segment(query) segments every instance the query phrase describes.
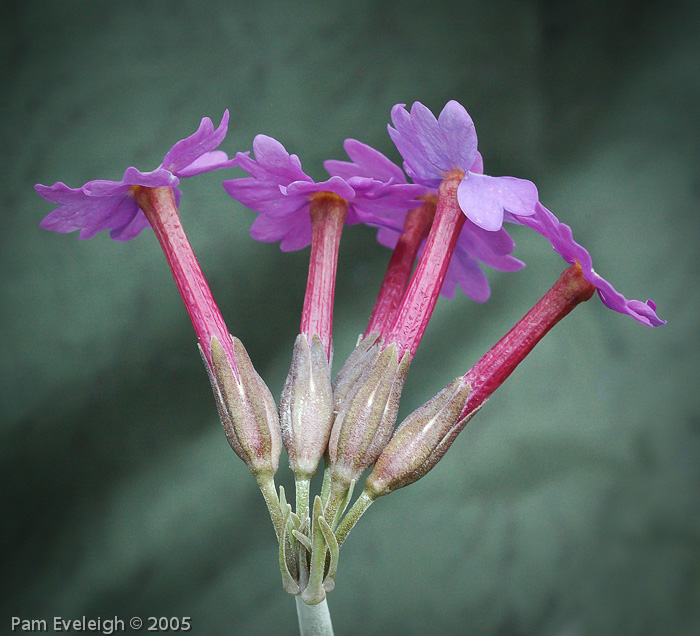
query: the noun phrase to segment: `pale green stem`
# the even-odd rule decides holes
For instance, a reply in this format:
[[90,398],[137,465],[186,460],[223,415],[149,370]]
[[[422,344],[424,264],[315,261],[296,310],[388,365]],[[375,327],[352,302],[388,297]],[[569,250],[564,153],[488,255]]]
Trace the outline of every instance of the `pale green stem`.
[[335,532],[336,537],[339,547],[343,543],[354,526],[360,518],[373,502],[375,499],[370,496],[367,491],[363,491],[343,519]]
[[312,605],[305,604],[299,596],[295,597],[300,633],[301,636],[333,636],[333,628],[327,602],[325,599],[319,603]]
[[324,508],[327,502],[330,493],[331,481],[329,462],[326,462],[323,479],[321,493],[321,501]]
[[256,478],[264,499],[267,505],[276,534],[278,541],[281,541],[284,534],[284,515],[280,507],[279,499],[276,490],[273,477],[268,475],[259,475]]
[[309,512],[309,502],[310,482],[310,478],[306,477],[295,477],[296,495],[296,513],[300,519],[304,520],[305,514]]

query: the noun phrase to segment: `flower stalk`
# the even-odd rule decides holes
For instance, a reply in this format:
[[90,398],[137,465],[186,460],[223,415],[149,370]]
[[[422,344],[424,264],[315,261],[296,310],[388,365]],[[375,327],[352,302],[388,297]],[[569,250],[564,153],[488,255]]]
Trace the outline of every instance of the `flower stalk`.
[[428,195],[422,205],[409,211],[403,225],[404,232],[399,235],[396,246],[393,251],[374,307],[364,335],[367,337],[374,333],[385,335],[392,323],[409,283],[418,251],[423,241],[427,237],[435,217],[436,205],[436,199],[434,195]]
[[332,319],[339,244],[347,212],[347,201],[332,192],[321,192],[312,195],[310,209],[312,236],[311,251],[306,292],[302,313],[300,333],[306,335],[309,340],[315,333],[320,337],[330,362],[332,353]]
[[223,348],[234,375],[238,378],[238,374],[231,337],[185,233],[179,217],[173,189],[168,187],[151,188],[140,186],[133,186],[132,190],[134,198],[145,215],[156,235],[168,263],[208,364],[212,365],[211,348],[212,337],[216,337]]
[[565,270],[554,285],[517,324],[470,369],[464,377],[464,382],[471,386],[471,391],[466,405],[460,417],[466,417],[481,405],[507,378],[551,328],[572,311],[577,305],[590,299],[596,290],[595,286],[585,279],[580,264],[576,263]]
[[462,227],[466,219],[457,202],[457,190],[463,175],[460,170],[445,178],[439,186],[435,216],[425,247],[385,340],[385,346],[391,343],[396,344],[401,356],[405,350],[413,358],[433,311]]
[[308,605],[301,600],[300,596],[295,597],[300,632],[300,636],[333,636],[333,629],[330,614],[326,600],[314,605]]
[[276,472],[282,445],[277,413],[274,401],[267,386],[257,373],[242,343],[229,334],[179,219],[173,189],[166,187],[150,188],[134,186],[133,195],[154,231],[163,250],[196,333],[217,404],[217,409],[228,441],[232,449],[246,464],[258,482],[271,514],[276,532],[280,533],[279,504],[275,505],[273,477]]

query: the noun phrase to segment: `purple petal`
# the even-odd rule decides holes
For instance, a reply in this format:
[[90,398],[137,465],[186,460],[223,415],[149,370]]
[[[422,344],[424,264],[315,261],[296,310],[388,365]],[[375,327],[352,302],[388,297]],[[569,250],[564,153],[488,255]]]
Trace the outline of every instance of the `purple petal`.
[[135,237],[144,229],[151,226],[150,225],[143,212],[139,209],[136,210],[130,221],[123,225],[110,231],[110,238],[119,241],[128,241]]
[[444,177],[443,172],[430,162],[426,155],[420,136],[415,127],[410,115],[405,109],[403,104],[397,104],[392,108],[391,118],[395,128],[388,126],[388,132],[404,160],[404,167],[406,171],[413,180],[427,187],[437,188]]
[[355,191],[356,195],[353,201],[354,206],[368,213],[379,216],[396,218],[401,217],[402,222],[406,211],[420,206],[422,202],[417,198],[425,193],[425,187],[417,184],[397,183],[383,183],[370,179],[359,177],[351,177],[348,181]]
[[470,299],[480,303],[486,302],[490,296],[490,289],[488,280],[477,261],[471,257],[465,248],[458,244],[455,249],[441,289],[441,295],[450,298],[454,298],[456,286],[459,286]]
[[348,225],[354,225],[362,223],[371,227],[383,228],[387,228],[399,234],[403,232],[403,217],[399,216],[378,216],[361,208],[354,203],[348,205],[347,217],[346,221]]
[[454,168],[450,159],[450,150],[441,133],[438,122],[433,113],[420,102],[414,102],[410,111],[414,133],[417,137],[417,142],[422,149],[427,161],[444,174]]
[[[62,205],[51,212],[38,224],[44,229],[61,233],[67,233],[79,230],[87,230],[86,235],[93,231],[92,235],[102,228],[97,227],[111,212],[122,199],[127,197],[126,190],[116,197],[104,198],[92,198],[80,189],[71,189],[61,183],[57,183],[52,187],[57,189],[53,194],[60,190],[60,197],[63,201]],[[47,197],[36,188],[40,195]],[[132,197],[133,207],[137,207]],[[88,238],[80,233],[83,238]]]
[[[44,198],[55,203],[61,203],[60,207],[54,210],[41,221],[40,227],[48,230],[64,233],[80,230],[80,239],[93,238],[100,230],[113,229],[132,219],[139,209],[129,190],[129,186],[119,182],[100,181],[102,182],[89,182],[81,188],[73,189],[60,182],[49,188],[41,185],[35,186],[36,191]],[[91,187],[96,184],[109,192],[107,196],[96,196],[91,193]]]
[[[41,197],[50,202],[62,205],[73,203],[77,199],[85,195],[82,188],[71,188],[62,182],[57,182],[51,186],[46,186],[38,183],[34,187],[35,190]],[[111,182],[121,186],[121,182]]]
[[173,187],[179,184],[179,178],[163,168],[159,168],[150,172],[142,172],[133,167],[129,167],[125,171],[121,181],[117,182],[108,180],[96,180],[88,182],[83,188],[88,195],[99,197],[106,197],[113,196],[127,189],[131,186],[138,185],[146,187]]
[[310,216],[307,209],[302,213],[283,218],[273,218],[263,215],[259,215],[251,227],[251,234],[254,239],[265,242],[273,242],[282,241],[280,248],[284,251],[291,251],[303,248],[311,243],[311,227]]
[[483,158],[480,152],[477,151],[474,161],[469,171],[470,172],[478,174],[483,174]]
[[342,178],[335,176],[329,179],[329,180],[317,183],[304,181],[296,181],[280,188],[283,194],[287,196],[309,196],[312,194],[320,192],[332,192],[347,200],[352,200],[355,196],[355,190]]
[[293,223],[290,224],[288,231],[284,238],[280,244],[280,249],[285,252],[298,250],[310,245],[312,238],[312,230],[311,226],[310,215],[306,214],[301,214],[296,217]]
[[[380,227],[377,233],[377,240],[380,244],[393,250],[396,246],[400,235],[403,232],[385,227]],[[401,221],[402,227],[405,220],[405,213]],[[400,220],[397,217],[397,222]]]
[[608,281],[603,278],[593,269],[591,256],[585,248],[574,241],[570,226],[560,222],[554,214],[538,202],[536,206],[534,215],[522,217],[509,217],[509,221],[527,226],[544,236],[550,243],[554,249],[558,253],[570,264],[579,263],[581,267],[584,278],[596,287],[600,298],[605,306],[618,312],[630,316],[642,324],[652,327],[663,325],[667,323],[656,315],[656,306],[650,299],[645,303],[638,300],[629,300],[617,291]]
[[354,163],[346,161],[336,160],[325,160],[323,163],[325,169],[330,175],[339,177],[347,180],[350,178],[358,176],[367,176],[361,174],[362,170]]
[[303,172],[299,158],[295,155],[290,155],[281,143],[274,139],[265,135],[257,135],[253,143],[255,161],[240,153],[236,156],[239,162],[239,166],[254,177],[285,186],[295,181],[303,181],[314,182],[311,178]]
[[279,185],[248,177],[223,181],[222,185],[229,195],[250,209],[265,215],[276,217],[283,217],[289,215],[308,203],[308,196],[296,197],[284,196]]
[[429,109],[419,102],[414,102],[409,115],[402,104],[396,105],[392,110],[392,119],[395,129],[389,128],[389,134],[404,158],[406,171],[417,182],[432,188],[436,188],[445,175],[455,170],[467,171],[473,166],[477,156],[477,138],[472,120],[465,109],[455,101],[450,101],[445,106],[437,120]]
[[534,184],[525,180],[508,177],[493,177],[468,172],[458,187],[457,197],[460,207],[468,218],[478,226],[490,231],[496,231],[502,227],[504,215],[504,210],[508,210],[511,214],[521,216],[533,214],[535,205],[537,201],[537,190]]
[[94,207],[93,212],[90,217],[85,219],[79,237],[81,239],[87,239],[92,238],[99,232],[103,230],[119,228],[129,224],[137,214],[143,215],[132,195],[128,190],[121,195],[98,199],[94,202],[100,201],[102,209],[98,214],[97,204]]
[[451,164],[452,168],[459,168],[466,172],[473,166],[477,155],[477,137],[472,119],[462,105],[452,99],[444,107],[438,118],[438,123],[446,160]]
[[187,176],[183,171],[205,154],[217,148],[226,136],[230,112],[226,109],[219,126],[215,131],[212,121],[207,117],[203,118],[197,131],[188,137],[177,142],[164,157],[161,167],[179,176]]
[[458,239],[458,244],[468,252],[470,256],[495,269],[509,272],[521,270],[525,265],[522,261],[510,256],[516,244],[504,228],[497,231],[487,231],[477,226],[467,218]]
[[332,175],[348,179],[352,177],[367,177],[384,182],[406,183],[406,178],[401,168],[389,160],[385,155],[371,147],[354,139],[346,139],[343,145],[352,162],[330,160],[324,161],[324,168]]
[[183,178],[193,176],[220,169],[231,168],[237,166],[238,162],[237,158],[229,159],[227,154],[222,151],[216,150],[207,153],[201,156],[187,167],[179,171],[178,175]]

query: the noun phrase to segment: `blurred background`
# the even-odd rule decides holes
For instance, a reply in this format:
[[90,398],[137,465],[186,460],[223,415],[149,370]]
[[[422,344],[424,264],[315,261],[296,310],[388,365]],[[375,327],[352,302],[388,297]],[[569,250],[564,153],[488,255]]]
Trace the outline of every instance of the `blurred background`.
[[[121,2],[37,0],[2,4],[2,211],[0,218],[0,481],[2,568],[1,631],[9,632],[10,618],[191,616],[194,634],[296,634],[294,601],[281,590],[273,529],[254,481],[225,442],[189,322],[156,240],[149,230],[127,244],[112,241],[104,233],[89,242],[40,230],[37,223],[52,209],[31,187],[61,180],[74,188],[94,178],[118,179],[127,165],[153,170],[174,142],[192,133],[204,115],[218,123],[225,107],[232,111],[225,151],[249,150],[257,132],[274,136],[300,157],[308,174],[323,179],[322,160],[343,157],[342,141],[353,136],[400,160],[385,130],[392,104],[421,101],[437,113],[450,98],[460,101],[474,118],[487,173],[535,180],[543,202],[574,229],[575,237],[592,252],[596,269],[629,298],[653,298],[669,325],[653,330],[605,309],[596,296],[554,329],[466,429],[438,467],[423,480],[374,504],[342,549],[336,590],[328,598],[337,634],[434,634],[580,636],[689,636],[700,632],[700,403],[698,395],[700,186],[700,7],[697,2],[638,2],[618,0],[447,2],[395,1]],[[232,172],[187,180],[180,215],[229,327],[244,343],[276,397],[285,378],[303,301],[309,250],[283,255],[277,245],[255,243],[247,233],[255,215],[227,197],[219,182]],[[493,298],[486,304],[441,300],[417,356],[403,397],[401,418],[472,365],[552,284],[565,265],[541,238],[515,229],[516,254],[529,266],[516,274],[489,272]],[[365,326],[389,256],[369,228],[349,227],[341,245],[335,316],[336,370]],[[279,483],[291,486],[284,456]]]

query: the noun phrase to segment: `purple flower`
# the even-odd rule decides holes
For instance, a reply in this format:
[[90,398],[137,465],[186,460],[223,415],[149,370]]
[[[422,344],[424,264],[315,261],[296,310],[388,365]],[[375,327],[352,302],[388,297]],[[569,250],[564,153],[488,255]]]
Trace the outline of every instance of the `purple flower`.
[[[251,159],[246,153],[237,153],[238,165],[252,176],[224,181],[224,188],[232,197],[259,214],[251,228],[251,235],[257,240],[268,242],[282,241],[280,246],[283,251],[299,250],[311,243],[311,221],[309,211],[311,199],[317,193],[330,192],[347,201],[347,223],[351,225],[361,223],[376,226],[400,227],[391,217],[398,212],[417,206],[418,202],[413,199],[423,191],[420,186],[369,177],[356,175],[343,176],[335,175],[328,180],[317,183],[303,172],[299,158],[289,154],[281,143],[266,135],[256,135],[253,144],[255,159]],[[377,151],[361,144],[363,156],[369,157]]]
[[35,189],[42,198],[60,205],[39,223],[42,228],[62,233],[80,230],[79,239],[93,238],[101,230],[110,230],[110,237],[115,240],[128,240],[137,236],[149,223],[133,197],[133,186],[154,187],[172,187],[178,203],[181,193],[176,187],[182,178],[236,165],[236,159],[229,160],[225,152],[214,150],[223,140],[227,132],[229,113],[226,109],[219,127],[215,130],[211,119],[203,118],[197,131],[192,135],[179,141],[168,151],[159,167],[151,172],[142,172],[133,167],[126,168],[121,181],[93,180],[78,188],[71,188],[59,181],[52,186],[36,185]]
[[660,326],[667,323],[656,315],[656,304],[652,301],[628,300],[593,269],[591,256],[586,249],[574,241],[571,229],[568,225],[561,223],[554,214],[538,202],[533,216],[514,218],[507,218],[508,221],[524,225],[538,232],[550,242],[555,251],[561,255],[565,261],[571,264],[580,263],[584,278],[595,287],[604,305],[620,313],[628,315],[647,327]]
[[[511,256],[515,244],[504,228],[494,231],[486,231],[467,219],[462,229],[440,292],[444,297],[453,298],[458,285],[469,298],[477,302],[485,302],[490,297],[490,290],[487,278],[481,268],[479,261],[493,268],[503,271],[516,271],[526,266],[523,262]],[[347,178],[362,176],[400,183],[406,183],[406,177],[401,169],[380,152],[354,139],[347,139],[343,145],[352,162],[330,160],[323,163],[329,173]],[[380,227],[377,236],[378,242],[391,249],[395,248],[400,232],[390,227]],[[480,174],[483,170],[481,155],[477,151],[472,166],[472,172]],[[402,210],[395,218],[403,225],[407,212]],[[426,195],[435,194],[427,186],[422,194]]]
[[465,109],[455,101],[449,101],[437,119],[428,108],[418,102],[414,102],[409,114],[402,103],[393,107],[391,115],[395,128],[388,126],[389,134],[403,157],[405,170],[415,182],[434,189],[449,175],[464,174],[458,189],[457,198],[461,209],[474,224],[488,231],[495,231],[501,229],[505,210],[516,216],[532,215],[538,196],[536,186],[529,181],[510,177],[492,177],[481,174],[481,164],[477,148],[477,138],[473,122]]

